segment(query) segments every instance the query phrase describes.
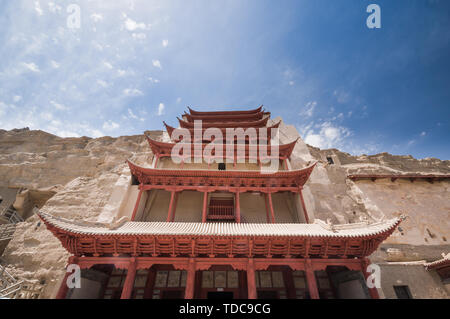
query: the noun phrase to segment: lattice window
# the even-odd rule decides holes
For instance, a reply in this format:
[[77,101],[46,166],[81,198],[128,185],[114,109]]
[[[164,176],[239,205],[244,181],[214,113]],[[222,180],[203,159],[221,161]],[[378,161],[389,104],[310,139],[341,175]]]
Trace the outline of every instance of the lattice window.
[[239,276],[238,271],[232,271],[219,270],[215,271],[202,271],[202,288],[228,288],[232,289],[239,288]]
[[287,299],[287,293],[284,280],[283,271],[255,271],[255,278],[258,295],[258,299],[276,298],[277,299]]
[[319,298],[322,299],[335,299],[334,294],[329,277],[326,271],[315,271],[315,274],[317,286],[319,293]]
[[186,286],[187,272],[178,270],[161,270],[156,272],[152,296],[152,299],[174,299],[183,298],[184,287]]
[[304,271],[293,271],[292,276],[293,274],[293,278],[295,290],[296,299],[309,299],[310,297],[308,289],[306,276]]
[[108,280],[104,293],[104,299],[120,299],[125,280],[126,278],[127,272],[126,270],[118,269],[113,269],[113,270]]

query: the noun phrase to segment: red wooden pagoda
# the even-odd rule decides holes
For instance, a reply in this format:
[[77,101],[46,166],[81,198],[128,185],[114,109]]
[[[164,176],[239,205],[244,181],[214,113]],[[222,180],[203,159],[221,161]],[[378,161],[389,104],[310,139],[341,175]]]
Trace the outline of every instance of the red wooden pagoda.
[[[130,194],[134,189],[136,201],[128,213],[129,221],[116,225],[72,221],[41,212],[37,214],[72,256],[68,263],[107,274],[108,278],[99,291],[99,297],[110,298],[292,298],[323,298],[344,297],[339,286],[345,277],[363,283],[359,293],[372,298],[378,298],[377,290],[366,286],[368,256],[394,231],[401,220],[395,219],[371,224],[365,223],[334,225],[311,219],[303,199],[302,190],[316,164],[295,170],[290,169],[289,159],[297,141],[278,146],[269,144],[267,157],[282,162],[280,170],[271,174],[261,172],[263,157],[252,158],[249,144],[234,145],[234,158],[242,146],[246,164],[225,165],[226,154],[221,159],[214,153],[201,163],[173,164],[170,154],[178,139],[168,143],[147,138],[155,158],[151,165],[140,165],[128,160],[131,176]],[[260,108],[244,111],[199,112],[191,109],[179,120],[181,128],[191,129],[194,121],[203,121],[207,127],[217,127],[222,130],[233,127],[277,129],[278,125],[268,125],[270,114]],[[68,298],[68,289],[65,278],[56,298]],[[209,145],[204,141],[197,141],[201,151]],[[166,125],[170,135],[174,129]],[[197,146],[192,144],[187,146],[193,149]],[[256,160],[256,164],[250,163],[250,159]]]

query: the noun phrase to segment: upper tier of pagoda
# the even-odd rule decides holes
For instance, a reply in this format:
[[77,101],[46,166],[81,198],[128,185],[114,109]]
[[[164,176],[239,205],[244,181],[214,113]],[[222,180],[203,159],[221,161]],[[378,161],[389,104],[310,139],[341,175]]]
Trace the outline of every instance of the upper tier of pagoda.
[[145,189],[165,189],[174,188],[188,190],[188,189],[201,191],[205,189],[212,191],[224,190],[231,191],[238,189],[241,191],[254,191],[267,192],[284,191],[299,192],[307,181],[317,163],[303,169],[288,171],[281,171],[266,173],[254,170],[248,171],[241,171],[237,170],[227,171],[201,169],[197,170],[163,169],[149,168],[140,166],[128,160],[128,164],[132,175]]
[[191,115],[212,116],[234,115],[242,115],[260,113],[262,110],[262,105],[256,109],[250,110],[230,111],[196,111],[188,107],[189,111]]
[[266,114],[266,118],[270,114],[261,112],[253,114],[246,114],[238,115],[234,114],[230,115],[192,115],[185,112],[183,116],[186,120],[186,121],[191,123],[197,120],[201,120],[204,122],[251,122],[260,120],[264,118]]
[[[239,128],[237,127],[247,128],[251,127],[258,128],[266,126],[269,119],[267,116],[266,118],[258,120],[250,121],[236,121],[234,120],[230,121],[226,121],[222,120],[220,121],[217,119],[213,121],[209,120],[205,120],[201,119],[203,128],[208,128],[212,127],[219,128]],[[190,122],[191,121],[185,121],[178,118],[179,123],[181,128],[194,128],[194,121]]]
[[[281,160],[288,159],[290,156],[298,140],[297,139],[290,143],[275,146],[269,145],[267,149],[267,154],[266,158],[272,158],[276,155]],[[146,137],[150,147],[155,155],[159,157],[168,157],[172,156],[172,149],[177,144],[173,143],[167,143],[154,140],[150,138],[146,134]],[[240,154],[239,154],[241,146],[242,147],[245,159],[252,159],[252,152],[251,145],[245,145],[233,144],[234,151],[232,155],[235,159],[239,158]],[[227,158],[232,154],[227,154],[227,145],[223,143],[222,148],[222,158]],[[195,143],[187,143],[191,151],[190,155],[194,157],[195,151]],[[201,143],[201,147],[202,153],[206,147],[211,144]],[[256,159],[260,159],[260,154],[255,148],[254,153],[256,153]],[[216,156],[214,148],[211,155]],[[274,147],[278,147],[278,153],[276,153]],[[181,157],[184,154],[180,154]]]
[[[273,130],[278,128],[281,122],[279,122],[271,126],[267,127],[267,132],[266,136],[261,136],[258,131],[259,127],[255,127],[257,136],[253,137],[245,136],[245,141],[249,143],[255,143],[268,142],[270,139]],[[182,128],[188,130],[191,137],[191,142],[195,142],[207,141],[208,139],[203,137],[205,132],[209,127],[204,127],[202,124],[201,136],[201,140],[197,141],[197,134],[195,134],[194,128]],[[179,137],[174,137],[173,134],[176,129],[165,122],[163,122],[169,135],[174,142],[180,142],[182,139]],[[216,127],[221,131],[224,142],[227,135],[227,128],[234,128],[229,125],[226,127]],[[245,127],[244,131],[252,127]],[[240,127],[242,126],[237,126]]]

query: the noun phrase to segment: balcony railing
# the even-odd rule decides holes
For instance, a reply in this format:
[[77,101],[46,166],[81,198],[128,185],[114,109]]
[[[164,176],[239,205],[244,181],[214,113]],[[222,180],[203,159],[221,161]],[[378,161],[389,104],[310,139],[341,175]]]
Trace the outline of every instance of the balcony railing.
[[208,211],[207,220],[235,220],[234,207],[234,201],[231,199],[211,199]]

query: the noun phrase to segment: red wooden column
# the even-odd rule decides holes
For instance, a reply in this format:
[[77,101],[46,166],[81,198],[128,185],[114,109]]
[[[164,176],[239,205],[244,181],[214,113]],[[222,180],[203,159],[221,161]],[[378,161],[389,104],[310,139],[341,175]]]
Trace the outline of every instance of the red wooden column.
[[306,259],[305,268],[305,272],[308,286],[309,292],[311,299],[319,299],[319,293],[318,291],[316,279],[313,267],[310,259]]
[[160,158],[159,154],[156,155],[155,165],[154,163],[154,168],[157,168],[157,165]]
[[131,221],[134,221],[139,207],[141,198],[143,191],[143,186],[141,183],[139,186],[139,193],[136,202],[131,219]]
[[171,190],[171,195],[169,207],[168,212],[167,222],[169,222],[173,221],[173,215],[175,200],[176,192],[174,189],[172,192]]
[[287,159],[284,159],[283,162],[285,170],[288,171],[289,170],[288,167],[287,163]]
[[185,295],[185,299],[193,299],[194,297],[195,278],[196,268],[195,262],[194,258],[190,258],[189,261],[187,276],[186,282]]
[[276,222],[275,219],[274,211],[273,206],[272,198],[271,193],[268,193],[268,197],[269,205],[271,216],[271,223],[275,223]]
[[300,187],[299,190],[299,195],[303,210],[306,223],[309,223],[309,219],[306,207],[302,193],[302,187]]
[[236,193],[235,210],[236,218],[236,222],[239,223],[241,222],[240,205],[240,194],[239,189]]
[[256,283],[255,278],[255,271],[254,262],[253,258],[249,258],[247,266],[247,277],[248,295],[248,299],[257,299]]
[[202,215],[202,223],[206,223],[207,213],[207,204],[208,196],[208,192],[204,192],[203,202]]
[[[55,299],[66,299],[67,293],[69,289],[67,283],[68,277],[73,273],[67,272],[67,269],[66,272],[62,282],[58,291],[55,297]],[[72,256],[68,260],[68,265],[77,263],[77,258]]]
[[134,286],[135,277],[136,271],[136,260],[135,258],[131,258],[130,262],[128,267],[127,274],[124,284],[121,296],[121,299],[130,299],[131,297]]
[[269,209],[268,198],[268,194],[266,193],[264,194],[265,200],[266,215],[266,219],[267,223],[270,223],[270,216]]
[[[367,285],[367,280],[371,273],[367,272],[367,268],[370,264],[370,260],[367,258],[363,258],[361,261],[361,269],[362,271]],[[369,292],[372,299],[380,299],[377,288],[376,287],[372,288],[370,288],[368,287]]]

